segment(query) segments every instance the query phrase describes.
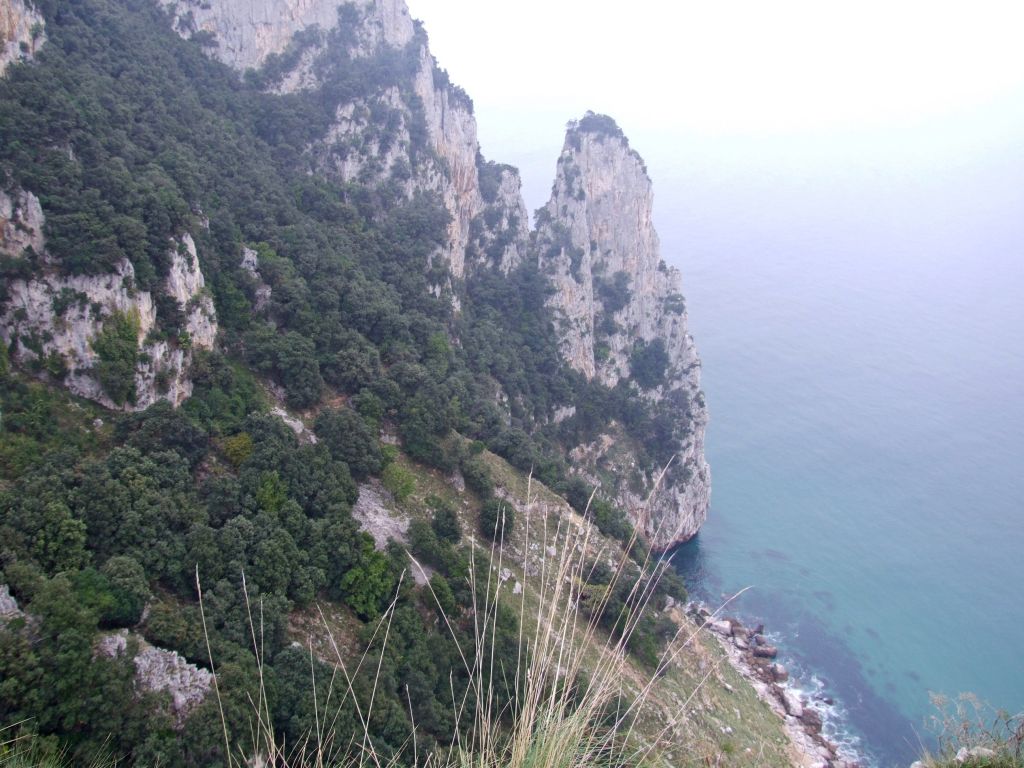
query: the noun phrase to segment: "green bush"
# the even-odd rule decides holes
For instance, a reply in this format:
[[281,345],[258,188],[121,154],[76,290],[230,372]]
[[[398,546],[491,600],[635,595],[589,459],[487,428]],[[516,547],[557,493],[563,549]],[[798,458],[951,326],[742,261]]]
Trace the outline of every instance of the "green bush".
[[380,472],[383,461],[378,438],[374,431],[358,413],[348,408],[340,409],[325,409],[317,417],[314,428],[318,438],[322,440],[336,460],[346,462],[355,480],[362,480],[369,476]]
[[137,311],[133,310],[127,313],[114,312],[105,320],[101,331],[92,341],[91,345],[99,360],[95,367],[95,373],[103,389],[115,404],[120,405],[134,401],[135,393],[135,370],[139,357],[138,338],[140,331],[140,319]]
[[440,499],[432,499],[433,516],[431,522],[431,526],[438,539],[457,545],[461,539],[462,533],[458,517],[452,505]]
[[111,558],[103,565],[101,572],[108,582],[113,603],[103,617],[110,625],[130,627],[138,623],[151,593],[142,567],[134,558],[127,556],[116,556]]
[[252,437],[245,431],[224,440],[222,446],[223,451],[226,457],[233,467],[237,468],[250,458],[253,452],[254,447]]
[[382,475],[381,479],[384,486],[399,503],[404,502],[412,494],[416,487],[415,478],[411,472],[396,462],[387,465]]
[[632,378],[641,389],[653,389],[663,384],[669,363],[669,358],[665,346],[665,341],[659,338],[649,343],[639,341],[634,347],[630,359],[630,367]]
[[499,541],[509,538],[514,529],[515,521],[515,508],[505,500],[492,498],[485,502],[480,512],[479,527],[481,534],[490,540]]
[[482,457],[478,455],[473,455],[462,462],[461,471],[467,487],[480,497],[485,499],[493,495],[494,489],[490,469]]
[[363,619],[373,619],[379,615],[384,601],[390,594],[394,584],[387,557],[375,549],[372,539],[363,533],[363,540],[359,551],[360,555],[358,563],[349,569],[342,578],[339,587],[342,596],[346,603]]

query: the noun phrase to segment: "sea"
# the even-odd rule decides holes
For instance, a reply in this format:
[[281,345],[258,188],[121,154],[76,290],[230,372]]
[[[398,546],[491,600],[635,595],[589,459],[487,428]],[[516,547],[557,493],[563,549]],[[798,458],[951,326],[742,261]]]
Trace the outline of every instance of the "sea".
[[703,362],[703,384],[711,416],[706,444],[714,485],[708,519],[697,537],[677,550],[673,561],[695,597],[715,608],[746,587],[724,613],[765,624],[801,690],[830,700],[827,730],[866,766],[906,768],[934,739],[935,695],[973,694],[987,706],[1024,713],[1024,119],[980,112],[891,130],[814,138],[685,138],[669,148],[655,140],[653,154],[635,141],[655,181],[657,226],[666,260],[681,269],[691,328]]
[[[998,709],[1024,713],[1024,90],[910,118],[874,120],[801,132],[742,130],[708,133],[609,109],[645,161],[654,188],[654,218],[664,260],[680,270],[690,327],[703,363],[702,380],[710,415],[705,444],[713,483],[709,515],[698,536],[673,554],[692,596],[715,608],[746,588],[724,613],[766,626],[798,688],[826,705],[826,731],[866,768],[905,768],[936,741],[934,696],[975,695],[989,717]],[[567,106],[549,115],[485,103],[478,111],[485,154],[519,166],[530,211],[546,203],[558,153]]]

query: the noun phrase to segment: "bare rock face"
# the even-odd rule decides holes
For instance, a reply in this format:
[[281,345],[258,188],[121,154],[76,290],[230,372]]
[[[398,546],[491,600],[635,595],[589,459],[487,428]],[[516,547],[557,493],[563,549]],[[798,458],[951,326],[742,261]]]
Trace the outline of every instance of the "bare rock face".
[[[0,337],[13,348],[13,360],[49,379],[59,379],[74,393],[114,409],[141,410],[164,398],[176,406],[192,394],[188,371],[194,349],[212,349],[218,331],[213,301],[204,291],[204,282],[192,237],[186,233],[169,245],[171,266],[163,290],[175,299],[185,318],[184,335],[173,341],[149,336],[158,326],[153,294],[136,289],[134,267],[124,259],[112,273],[100,275],[62,275],[46,253],[43,235],[43,215],[35,196],[19,190],[12,195],[0,195],[0,253],[14,257],[36,256],[43,267],[30,279],[11,280],[0,305]],[[138,361],[134,373],[134,401],[114,402],[99,380],[96,369],[101,360],[93,345],[112,317],[127,317],[137,328]]]
[[[212,673],[190,663],[177,653],[152,646],[139,636],[133,634],[132,638],[138,643],[138,651],[133,660],[135,668],[135,683],[139,692],[165,693],[170,696],[172,712],[178,725],[182,725],[187,716],[203,701],[211,689],[213,681]],[[110,658],[117,658],[127,652],[129,636],[128,629],[102,636],[97,645],[97,653]]]
[[262,275],[259,271],[259,260],[257,251],[244,246],[243,255],[240,266],[247,272],[254,282],[255,286],[255,302],[254,307],[257,312],[262,312],[268,304],[272,295],[272,289],[263,279]]
[[0,0],[0,55],[0,76],[4,75],[9,65],[14,62],[31,60],[46,41],[44,21],[42,15],[29,3],[24,0]]
[[[296,33],[309,29],[315,25],[325,32],[335,29],[339,22],[338,7],[343,4],[337,0],[174,0],[166,6],[174,16],[176,29],[185,38],[200,32],[212,35],[215,42],[214,55],[223,62],[239,70],[260,67],[270,55],[284,53]],[[374,9],[377,23],[365,30],[362,42],[369,47],[382,42],[397,46],[404,45],[412,37],[413,25],[402,0],[372,0],[360,4]]]
[[528,214],[522,195],[522,183],[517,169],[511,166],[481,161],[479,168],[480,192],[484,208],[470,223],[470,241],[467,247],[466,261],[507,274],[527,258],[528,230]]
[[15,598],[10,595],[9,588],[7,584],[0,584],[0,623],[5,623],[10,620],[20,618],[25,614],[21,611]]
[[570,457],[593,479],[599,463],[620,478],[616,499],[657,549],[665,549],[694,535],[705,518],[710,492],[710,472],[704,456],[704,433],[707,416],[700,384],[700,363],[689,331],[679,273],[661,261],[658,238],[652,223],[652,186],[642,160],[610,118],[589,114],[583,120],[570,124],[549,203],[539,214],[536,241],[538,264],[555,289],[548,303],[553,310],[563,356],[571,367],[611,388],[625,378],[635,382],[646,401],[671,407],[686,437],[663,478],[657,468],[639,468],[620,435],[607,435],[574,451]]
[[43,234],[44,217],[39,199],[34,194],[19,189],[12,195],[0,190],[0,252],[19,255],[27,249],[31,249],[36,255],[42,255],[45,250],[45,242]]

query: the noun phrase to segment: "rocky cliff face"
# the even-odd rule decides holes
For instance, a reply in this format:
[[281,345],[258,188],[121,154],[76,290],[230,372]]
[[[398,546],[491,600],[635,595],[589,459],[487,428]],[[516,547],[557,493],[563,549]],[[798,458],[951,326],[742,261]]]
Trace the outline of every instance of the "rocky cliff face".
[[583,473],[596,478],[598,465],[617,476],[616,498],[659,549],[693,537],[706,515],[711,478],[703,453],[706,411],[699,381],[700,364],[689,332],[679,273],[662,262],[652,220],[652,186],[643,162],[611,119],[591,114],[569,128],[549,203],[539,214],[535,246],[539,265],[555,289],[548,302],[554,311],[563,355],[570,365],[587,377],[612,387],[629,378],[648,402],[669,406],[677,415],[685,436],[672,464],[659,483],[656,468],[638,471],[619,435],[608,435],[573,452],[573,458],[583,466]]
[[43,18],[33,6],[23,0],[0,0],[0,76],[4,75],[9,65],[14,62],[31,59],[45,42],[45,30]]
[[[201,32],[212,36],[216,43],[213,54],[226,64],[240,70],[261,67],[271,55],[285,53],[297,33],[307,32],[315,26],[322,33],[330,32],[347,21],[339,16],[339,7],[344,5],[358,11],[357,15],[347,17],[349,24],[354,17],[360,19],[352,51],[357,55],[369,55],[381,46],[404,47],[414,37],[414,26],[404,0],[357,0],[348,3],[337,0],[173,0],[166,5],[174,18],[176,28],[185,38]],[[303,81],[299,79],[292,82],[292,88],[301,87]],[[322,36],[316,40],[322,45]]]
[[[174,299],[185,321],[177,339],[161,338],[153,293],[136,289],[132,264],[123,260],[113,273],[102,275],[64,275],[46,252],[43,234],[44,217],[38,200],[30,193],[18,190],[11,194],[0,192],[0,255],[28,259],[39,266],[32,278],[10,280],[0,301],[0,333],[19,364],[49,379],[62,381],[73,393],[116,409],[141,410],[163,398],[178,406],[193,392],[188,372],[193,349],[212,349],[217,331],[216,315],[211,298],[206,294],[193,238],[187,233],[169,245],[170,269],[162,290]],[[110,321],[128,317],[137,329],[132,388],[134,396],[127,401],[113,399],[96,372],[102,361],[94,345]]]
[[401,56],[412,77],[401,81],[370,83],[366,93],[337,105],[334,122],[323,136],[309,147],[307,152],[321,172],[345,182],[355,181],[371,185],[393,184],[408,199],[418,192],[437,193],[450,217],[447,243],[436,256],[457,281],[465,276],[467,247],[478,238],[484,216],[515,236],[503,236],[500,248],[489,238],[483,245],[501,253],[491,260],[509,266],[520,258],[518,244],[525,241],[527,223],[515,169],[506,168],[502,179],[485,200],[481,190],[481,157],[472,103],[465,93],[451,84],[428,50],[425,33],[414,23],[403,0],[366,0],[339,5],[338,0],[286,0],[283,4],[266,0],[176,0],[171,6],[178,32],[187,37],[201,31],[212,35],[218,44],[209,51],[238,70],[262,66],[275,54],[280,56],[281,68],[268,88],[279,93],[316,89],[322,86],[322,73],[339,62]]

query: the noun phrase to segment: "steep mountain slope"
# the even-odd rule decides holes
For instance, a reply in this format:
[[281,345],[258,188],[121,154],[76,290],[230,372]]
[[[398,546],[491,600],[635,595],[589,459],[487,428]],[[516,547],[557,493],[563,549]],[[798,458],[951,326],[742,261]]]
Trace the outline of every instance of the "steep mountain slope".
[[[410,731],[424,751],[449,744],[462,721],[450,708],[452,677],[474,625],[473,546],[451,520],[489,535],[479,520],[512,502],[528,476],[549,489],[551,518],[595,523],[602,546],[623,554],[635,528],[658,550],[695,533],[707,504],[708,475],[701,451],[705,413],[676,275],[661,263],[650,219],[650,180],[611,120],[589,115],[570,128],[551,202],[530,234],[517,172],[480,156],[471,101],[432,60],[423,31],[396,0],[341,5],[331,0],[180,0],[167,6],[147,0],[1,1],[3,10],[36,14],[35,39],[0,79],[0,364],[4,440],[0,444],[0,575],[22,611],[0,638],[1,721],[28,718],[84,756],[109,738],[140,764],[207,765],[223,757],[218,714],[209,698],[180,723],[160,696],[148,707],[123,706],[137,695],[130,657],[142,640],[202,669],[224,658],[220,682],[231,727],[242,733],[264,662],[274,728],[296,744],[318,720],[308,701],[310,656],[290,645],[289,624],[324,603],[354,644],[370,645],[383,671],[373,732],[384,754],[406,758]],[[659,609],[680,585],[665,585],[643,615],[628,649],[640,671],[656,662],[668,624]],[[433,559],[431,586],[445,598],[458,644],[444,634],[430,592],[402,577],[411,567],[403,546],[386,543],[387,531]],[[359,529],[376,500],[388,498],[420,527],[386,524],[377,541]],[[728,718],[715,713],[688,735],[710,750]],[[267,646],[253,649],[248,619],[252,598],[260,598]],[[496,643],[518,654],[518,614],[503,615]],[[96,637],[127,629],[126,652],[97,657]],[[373,645],[380,615],[392,617],[394,649]],[[760,709],[746,741],[778,738]],[[637,563],[617,600],[651,575]],[[598,616],[609,638],[623,630],[612,610]],[[210,648],[202,636],[197,570],[203,587]],[[377,686],[364,670],[354,693],[358,701]],[[345,709],[339,730],[358,731],[358,711]],[[312,663],[319,681],[333,674],[323,658]],[[432,494],[417,494],[427,477],[443,480]],[[731,699],[719,689],[708,710]],[[516,699],[506,680],[499,695]]]
[[[362,193],[347,198],[380,218],[408,211],[439,205],[447,221],[443,237],[421,230],[414,245],[423,260],[417,279],[446,305],[430,310],[451,329],[461,312],[475,319],[497,295],[473,288],[473,274],[521,275],[507,283],[553,293],[547,303],[555,328],[543,316],[529,333],[497,306],[498,332],[509,346],[530,347],[526,357],[545,359],[544,345],[556,344],[566,368],[583,377],[575,383],[561,373],[542,397],[514,371],[528,365],[521,359],[511,367],[480,359],[476,374],[510,425],[544,438],[570,466],[624,512],[658,548],[666,548],[695,534],[706,513],[711,478],[703,454],[705,410],[699,387],[699,363],[690,338],[677,274],[662,263],[651,221],[651,184],[639,158],[611,120],[589,115],[570,129],[551,200],[538,216],[538,230],[530,238],[516,170],[485,161],[480,154],[470,99],[436,66],[423,32],[399,0],[334,5],[334,0],[299,0],[282,5],[246,0],[207,2],[184,0],[171,5],[173,28],[231,67],[243,71],[249,92],[235,108],[248,111],[254,137],[289,175],[305,172]],[[120,253],[83,262],[82,252],[98,251],[95,237],[69,254],[86,229],[73,223],[85,216],[110,217],[99,210],[46,211],[46,207],[68,208],[70,190],[49,192],[50,204],[39,206],[36,192],[9,185],[7,232],[32,232],[42,265],[19,273],[37,279],[9,287],[2,330],[14,358],[104,404],[139,409],[163,397],[179,404],[189,391],[190,344],[209,349],[217,328],[209,300],[168,294],[169,254],[188,238],[201,241],[195,271],[213,258],[203,243],[223,234],[200,235],[237,196],[225,190],[214,197],[184,190],[169,217],[151,208],[147,245],[145,261],[131,255],[133,233],[116,232]],[[322,384],[352,388],[354,357],[366,360],[366,349],[344,353],[346,372],[332,376],[342,354],[325,349],[325,331],[296,327],[297,313],[275,302],[274,287],[261,278],[257,258],[221,255],[216,260],[249,265],[229,282],[222,266],[212,276],[221,293],[243,291],[273,327],[297,331],[335,361],[319,360],[319,370],[267,360],[284,386],[292,379],[291,403],[312,404]],[[112,394],[99,383],[97,354],[88,341],[99,338],[103,317],[138,309],[140,322],[133,383],[122,375]],[[92,312],[68,318],[46,308],[61,293],[88,297]],[[249,241],[273,240],[251,210],[232,210],[230,218],[248,228]],[[114,159],[99,167],[81,179],[101,200],[115,190],[104,180]],[[61,283],[58,273],[82,274],[112,287],[106,291]],[[7,257],[18,260],[32,243],[12,234],[3,245]],[[64,146],[72,168],[80,165],[72,140],[54,135],[51,147]],[[65,245],[46,252],[41,238],[48,227]],[[476,324],[454,342],[475,350]],[[118,212],[131,197],[121,195],[104,204]],[[293,303],[295,292],[278,285],[277,299]],[[265,334],[249,348],[274,346]],[[135,281],[147,290],[128,301]],[[106,295],[120,281],[126,296]],[[351,323],[374,346],[373,333]],[[222,167],[230,152],[218,156],[212,165]],[[166,306],[156,316],[146,301]],[[225,184],[221,173],[206,186]]]

